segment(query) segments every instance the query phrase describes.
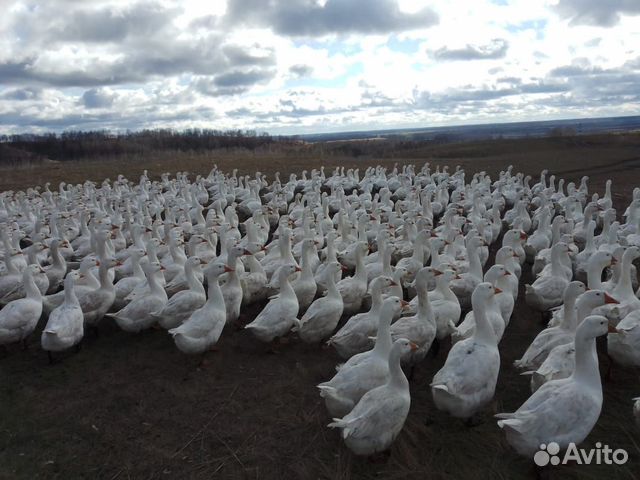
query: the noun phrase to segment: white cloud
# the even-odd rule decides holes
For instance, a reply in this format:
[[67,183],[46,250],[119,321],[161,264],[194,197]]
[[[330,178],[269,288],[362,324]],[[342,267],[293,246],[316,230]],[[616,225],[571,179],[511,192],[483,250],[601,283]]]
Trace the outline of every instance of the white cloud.
[[582,116],[640,113],[640,24],[637,1],[615,0],[608,11],[596,0],[497,1],[485,0],[369,0],[281,1],[243,0],[202,2],[198,0],[103,0],[88,2],[53,0],[35,5],[25,0],[9,0],[0,23],[0,103],[0,132],[69,128],[124,128],[205,126],[217,128],[252,128],[289,133],[304,131],[444,124]]

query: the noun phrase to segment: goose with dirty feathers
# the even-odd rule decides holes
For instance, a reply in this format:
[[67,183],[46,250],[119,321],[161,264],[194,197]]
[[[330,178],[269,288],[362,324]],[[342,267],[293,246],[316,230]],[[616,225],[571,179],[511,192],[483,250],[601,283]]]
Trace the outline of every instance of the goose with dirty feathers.
[[388,365],[389,374],[388,379],[384,384],[370,390],[362,396],[351,412],[342,418],[334,418],[329,427],[342,429],[342,436],[348,448],[358,455],[370,455],[387,450],[401,431],[409,412],[411,400],[408,381],[400,365],[400,359],[418,347],[404,337],[395,341],[389,354]]
[[533,458],[534,453],[540,449],[540,445],[555,442],[563,449],[571,443],[580,444],[592,430],[600,415],[603,398],[596,346],[596,338],[606,334],[609,329],[608,321],[604,316],[593,315],[586,318],[578,327],[575,340],[576,358],[576,368],[569,378],[548,382],[530,396],[516,412],[497,414],[498,426],[505,431],[507,442],[520,454],[529,458]]

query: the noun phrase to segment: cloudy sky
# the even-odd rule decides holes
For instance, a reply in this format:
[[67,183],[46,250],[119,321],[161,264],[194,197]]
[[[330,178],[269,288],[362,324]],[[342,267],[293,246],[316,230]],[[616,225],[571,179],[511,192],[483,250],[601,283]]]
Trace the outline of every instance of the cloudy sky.
[[640,0],[149,0],[0,0],[0,133],[105,128],[115,130],[166,127],[248,128],[279,134],[640,114]]

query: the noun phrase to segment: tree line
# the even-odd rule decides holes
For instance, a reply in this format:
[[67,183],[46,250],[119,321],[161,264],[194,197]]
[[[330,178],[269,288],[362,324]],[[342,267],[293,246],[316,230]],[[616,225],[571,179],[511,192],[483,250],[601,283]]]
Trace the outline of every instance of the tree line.
[[0,163],[10,164],[24,160],[34,161],[46,159],[61,161],[104,157],[141,156],[157,151],[199,152],[222,149],[240,149],[255,150],[269,145],[277,141],[286,142],[285,137],[274,137],[266,133],[259,133],[253,130],[236,130],[190,129],[179,131],[168,129],[147,129],[139,131],[129,131],[121,133],[115,133],[107,131],[67,131],[60,133],[30,134],[0,135]]

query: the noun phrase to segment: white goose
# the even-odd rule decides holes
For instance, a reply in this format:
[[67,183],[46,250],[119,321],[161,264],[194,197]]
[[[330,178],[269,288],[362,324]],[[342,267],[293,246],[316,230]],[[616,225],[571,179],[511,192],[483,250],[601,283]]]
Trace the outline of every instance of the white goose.
[[564,290],[569,282],[562,270],[562,256],[567,256],[569,253],[569,247],[563,242],[559,242],[552,247],[550,270],[547,275],[540,275],[532,285],[525,284],[525,300],[528,305],[542,312],[545,312],[562,304],[562,298]]
[[366,392],[387,382],[389,375],[389,355],[392,344],[389,328],[393,316],[398,313],[406,302],[394,297],[384,300],[380,313],[375,345],[372,350],[353,356],[343,365],[339,369],[335,376],[330,380],[318,385],[321,397],[325,399],[325,405],[333,417],[342,417],[352,410]]
[[540,332],[526,350],[521,359],[515,361],[514,365],[519,368],[530,369],[537,369],[544,361],[552,349],[559,345],[563,345],[572,342],[575,334],[575,330],[577,326],[577,314],[575,306],[577,298],[586,291],[586,287],[582,282],[574,281],[567,285],[564,292],[563,316],[561,322],[558,326],[545,329]]
[[151,312],[161,310],[168,301],[166,293],[159,283],[155,273],[161,273],[163,268],[159,262],[147,262],[143,267],[149,288],[149,290],[140,294],[122,309],[117,312],[106,315],[113,317],[120,328],[128,332],[136,333],[149,328],[156,322],[156,317],[153,316]]
[[300,310],[305,311],[314,300],[317,290],[317,285],[314,277],[312,257],[318,258],[315,246],[315,241],[309,237],[301,241],[302,247],[302,252],[300,264],[301,270],[301,274],[296,280],[291,283],[298,299]]
[[0,345],[18,342],[25,342],[27,338],[35,329],[42,313],[42,296],[33,279],[33,273],[40,268],[35,265],[31,265],[23,270],[23,283],[25,286],[26,295],[24,298],[15,300],[7,304],[0,312]]
[[366,392],[354,407],[352,411],[342,418],[335,418],[328,426],[334,428],[341,428],[343,438],[347,446],[357,455],[369,455],[387,450],[401,431],[410,409],[410,398],[409,383],[400,366],[401,358],[406,356],[416,349],[416,345],[405,339],[398,339],[394,343],[389,356],[388,365],[389,374],[387,382]]
[[214,263],[206,269],[205,273],[207,278],[208,288],[208,298],[205,304],[196,310],[179,326],[169,330],[178,349],[187,354],[193,355],[203,353],[216,344],[226,323],[227,317],[222,294],[219,284],[219,276],[232,270],[226,264]]
[[480,283],[476,288],[472,296],[472,303],[475,314],[476,327],[472,336],[453,345],[443,367],[436,373],[430,386],[437,409],[446,411],[454,417],[465,418],[471,417],[485,405],[491,401],[493,397],[500,367],[500,356],[497,346],[497,339],[487,316],[487,306],[489,301],[496,293],[496,289],[489,283]]
[[321,297],[315,300],[309,307],[297,325],[293,330],[298,332],[300,339],[306,343],[315,343],[327,338],[334,331],[338,324],[343,312],[344,306],[342,297],[336,286],[334,279],[335,271],[342,271],[342,265],[337,262],[333,262],[327,268],[327,293],[325,297]]
[[99,284],[98,288],[88,291],[82,293],[77,296],[83,312],[84,318],[85,326],[97,329],[98,325],[112,305],[115,299],[115,288],[111,280],[109,273],[118,263],[114,258],[106,258],[98,262],[99,272]]
[[[531,388],[533,392],[546,382],[557,379],[567,378],[573,372],[575,363],[574,358],[575,350],[573,342],[556,346],[549,353],[547,357],[537,370],[533,372],[526,372],[522,375],[531,375]],[[578,325],[595,309],[606,304],[617,304],[617,300],[610,296],[605,292],[601,290],[588,290],[579,297],[576,303],[576,321]]]
[[172,329],[177,327],[190,317],[194,311],[202,307],[206,300],[206,294],[203,286],[196,276],[195,270],[201,263],[200,257],[193,256],[188,258],[184,265],[184,267],[188,289],[179,291],[168,300],[160,309],[152,311],[151,314],[158,322],[161,327],[167,329]]
[[242,306],[248,305],[265,300],[268,293],[267,280],[267,276],[265,271],[261,264],[255,256],[261,253],[266,249],[260,243],[254,242],[248,242],[245,247],[246,249],[243,259],[246,266],[245,272],[240,276],[240,280],[242,289]]
[[140,261],[145,255],[145,250],[138,248],[134,248],[131,252],[130,256],[132,268],[132,276],[124,277],[117,281],[115,285],[115,299],[113,305],[113,307],[116,311],[122,309],[127,304],[126,297],[129,296],[134,289],[145,282],[146,278],[142,269]]
[[385,287],[396,285],[391,278],[385,276],[381,276],[374,279],[369,286],[369,290],[372,301],[371,307],[369,311],[352,316],[339,331],[328,340],[327,344],[333,346],[342,358],[347,359],[354,355],[365,351],[371,348],[372,344],[371,337],[375,335],[378,324],[380,311],[383,303],[382,292]]
[[367,290],[367,274],[364,262],[364,258],[368,250],[368,246],[366,242],[358,242],[355,254],[355,258],[356,266],[354,275],[343,279],[338,282],[337,287],[343,298],[345,314],[352,314],[357,312],[361,308],[362,302]]
[[460,274],[461,279],[452,281],[451,288],[458,298],[461,306],[462,310],[468,310],[472,304],[471,300],[472,294],[478,284],[482,283],[483,277],[482,267],[479,256],[478,250],[485,242],[478,237],[472,237],[467,240],[467,257],[469,264],[469,271],[464,273]]
[[[510,292],[503,291],[498,282],[501,278],[511,274],[502,265],[496,264],[489,269],[485,275],[484,281],[492,284],[495,288],[496,294],[489,298],[486,304],[486,310],[485,314],[492,327],[498,342],[499,343],[502,338],[513,308],[513,299]],[[475,314],[473,309],[466,314],[464,319],[451,335],[453,343],[471,337],[475,329]],[[503,312],[503,304],[507,304],[504,308],[507,312]],[[504,320],[506,315],[507,321]]]
[[390,330],[391,336],[394,341],[404,338],[409,340],[418,346],[416,348],[408,351],[402,356],[402,364],[415,365],[425,358],[436,336],[437,327],[435,317],[430,304],[427,286],[428,278],[420,278],[423,277],[429,277],[433,275],[433,269],[430,267],[423,267],[416,275],[416,287],[418,303],[415,315],[402,317],[390,326]]
[[540,445],[555,442],[563,449],[571,443],[580,444],[590,432],[600,416],[603,398],[596,347],[595,338],[608,332],[608,323],[605,317],[594,315],[586,318],[578,327],[575,340],[576,368],[569,378],[548,382],[539,389],[514,413],[506,413],[495,415],[499,419],[498,426],[504,430],[509,444],[521,455],[533,458],[534,453],[540,449]]
[[270,342],[288,333],[296,322],[299,309],[298,301],[295,293],[289,281],[289,276],[301,270],[296,264],[285,264],[278,271],[278,281],[280,292],[277,296],[273,297],[270,301],[251,323],[243,327],[248,329],[260,340],[264,342]]
[[82,340],[84,333],[84,319],[82,311],[74,290],[74,281],[73,277],[68,275],[65,279],[64,284],[64,288],[65,298],[61,305],[55,308],[50,314],[46,325],[41,336],[41,347],[46,350],[49,357],[49,362],[54,361],[51,352],[62,351],[77,345]]

